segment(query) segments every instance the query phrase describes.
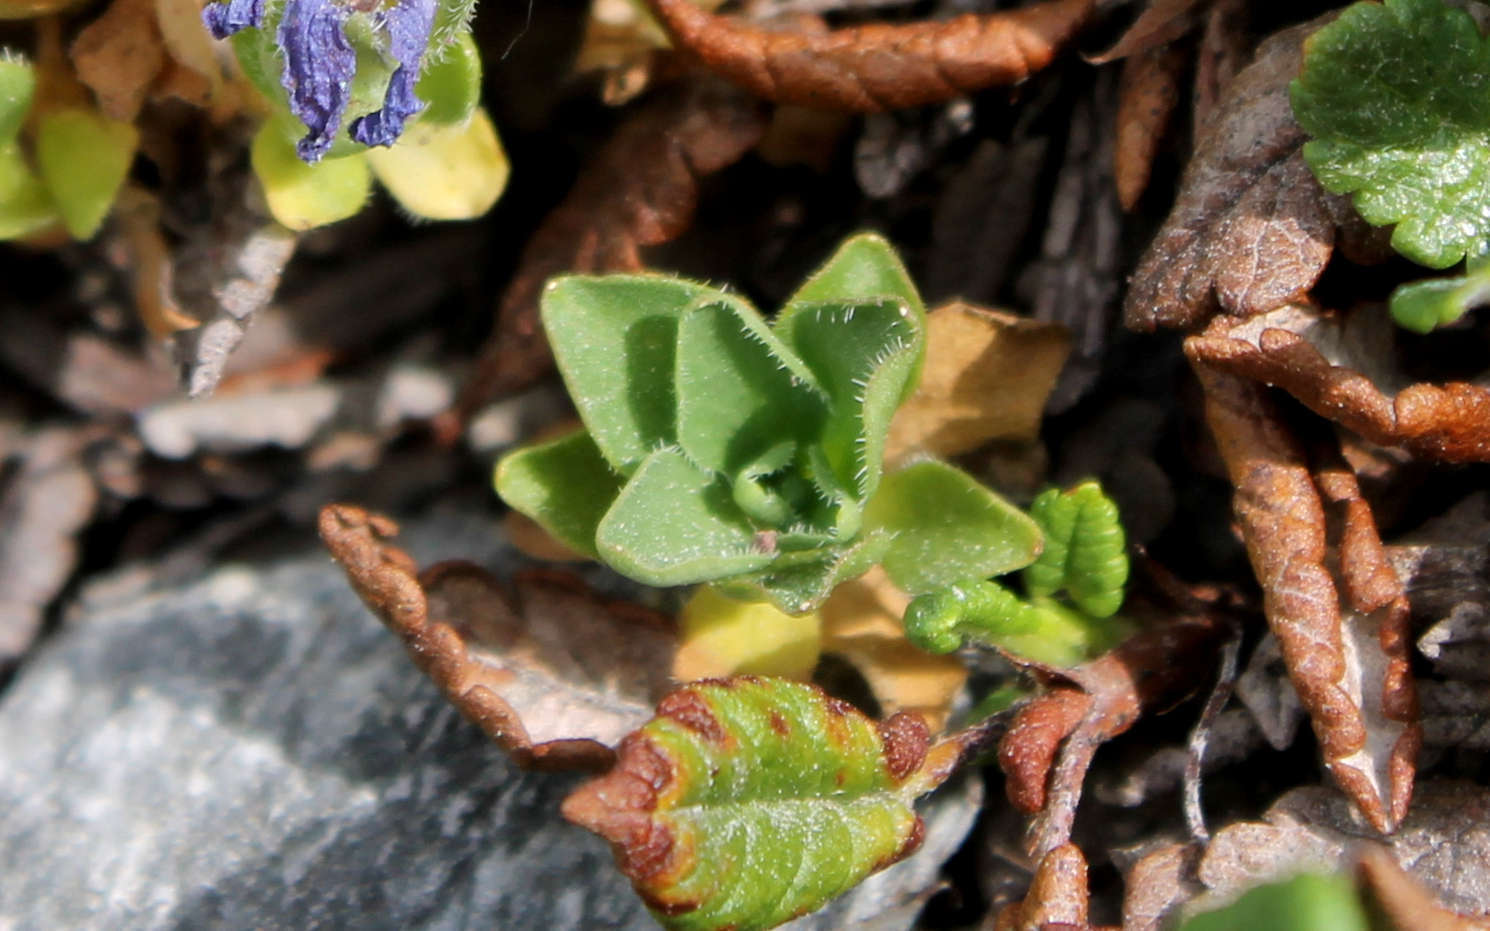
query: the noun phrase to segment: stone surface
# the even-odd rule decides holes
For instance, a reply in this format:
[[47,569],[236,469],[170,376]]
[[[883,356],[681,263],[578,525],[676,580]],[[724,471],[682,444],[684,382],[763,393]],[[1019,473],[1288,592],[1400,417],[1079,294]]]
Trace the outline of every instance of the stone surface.
[[[577,777],[521,772],[449,707],[354,596],[324,552],[308,543],[303,552],[270,563],[224,566],[187,585],[152,591],[138,570],[86,588],[68,626],[30,659],[0,699],[0,929],[111,928],[529,928],[654,927],[600,840],[561,821],[557,808]],[[800,927],[840,927],[868,918],[881,927],[908,927],[919,899],[972,822],[978,800],[968,790],[939,793],[928,812],[927,850],[866,884]],[[494,520],[450,511],[407,525],[403,542],[422,563],[461,555],[500,568],[518,558],[496,540]]]

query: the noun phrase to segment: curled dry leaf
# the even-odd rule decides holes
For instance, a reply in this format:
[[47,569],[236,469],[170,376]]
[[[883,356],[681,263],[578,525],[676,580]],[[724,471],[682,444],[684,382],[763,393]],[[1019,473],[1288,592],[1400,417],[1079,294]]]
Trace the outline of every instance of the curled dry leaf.
[[1137,53],[1124,62],[1121,76],[1113,170],[1119,200],[1125,212],[1133,209],[1147,186],[1155,155],[1180,96],[1179,80],[1186,61],[1185,50],[1172,46],[1165,46]]
[[1490,790],[1467,782],[1426,781],[1418,787],[1411,809],[1394,834],[1381,839],[1354,813],[1350,801],[1332,788],[1303,787],[1284,794],[1258,822],[1238,822],[1218,831],[1199,863],[1198,877],[1210,893],[1194,904],[1199,908],[1230,899],[1251,886],[1307,869],[1336,872],[1352,868],[1357,853],[1367,845],[1379,843],[1392,860],[1428,889],[1441,907],[1469,916],[1490,916],[1490,835]]
[[1179,38],[1195,26],[1197,15],[1195,8],[1203,0],[1151,0],[1118,40],[1106,51],[1089,59],[1093,64],[1101,64],[1143,54],[1161,48]]
[[1195,845],[1174,843],[1161,846],[1145,855],[1126,875],[1122,914],[1124,931],[1159,931],[1177,908],[1203,889],[1193,878],[1201,850]]
[[1024,901],[1006,907],[999,915],[994,925],[995,931],[1040,931],[1051,928],[1068,928],[1086,929],[1090,927],[1088,919],[1089,901],[1087,864],[1081,852],[1075,845],[1068,842],[1049,851],[1039,862]]
[[926,361],[919,384],[910,398],[895,412],[885,446],[885,461],[892,462],[917,451],[942,457],[952,457],[997,440],[1030,441],[1037,436],[1044,407],[1069,351],[1070,337],[1062,327],[953,301],[928,313]]
[[[1368,347],[1371,357],[1354,351],[1342,335],[1347,327],[1341,315],[1326,314],[1304,305],[1289,305],[1240,323],[1217,318],[1201,335],[1192,338],[1190,351],[1220,369],[1282,388],[1312,410],[1380,445],[1399,446],[1422,458],[1445,462],[1490,462],[1490,388],[1465,382],[1395,385],[1400,378],[1385,358],[1391,351],[1390,344]],[[1367,372],[1391,381],[1379,385]],[[1384,315],[1376,308],[1366,308],[1363,312]]]
[[1490,928],[1490,917],[1464,915],[1439,906],[1431,893],[1409,875],[1387,851],[1377,846],[1367,846],[1361,854],[1357,869],[1357,876],[1370,902],[1400,931],[1483,931]]
[[178,97],[196,105],[212,105],[219,120],[228,114],[221,72],[213,54],[211,40],[201,21],[200,6],[190,0],[113,0],[106,11],[77,34],[69,53],[79,79],[93,91],[104,114],[115,120],[133,122],[148,98],[163,96]]
[[1020,709],[999,747],[999,759],[1010,800],[1019,810],[1039,815],[1031,825],[1027,847],[1037,857],[1068,841],[1086,772],[1098,746],[1132,727],[1144,711],[1166,708],[1199,686],[1226,628],[1219,619],[1204,614],[1182,617],[1147,628],[1099,658],[1058,674],[1076,684],[1057,685]]
[[[688,228],[696,208],[700,179],[733,164],[755,145],[768,125],[765,108],[731,88],[714,81],[692,81],[685,87],[670,88],[638,109],[620,126],[583,171],[565,200],[547,216],[525,246],[517,271],[499,301],[495,329],[453,413],[461,424],[492,398],[519,390],[546,374],[554,364],[537,315],[540,290],[549,277],[565,272],[596,273],[639,270],[643,265],[640,248],[670,241]],[[451,433],[458,426],[453,421],[442,428]]]
[[1089,17],[1095,5],[1094,0],[1043,0],[1029,7],[990,14],[964,14],[951,20],[903,25],[873,24],[830,31],[776,31],[705,12],[689,0],[649,0],[649,5],[677,45],[701,59],[708,67],[757,95],[778,103],[863,112],[921,106],[992,86],[1018,83],[1046,66]]
[[1334,248],[1339,219],[1353,215],[1347,201],[1325,194],[1301,157],[1306,135],[1293,119],[1287,88],[1301,68],[1303,40],[1323,23],[1317,20],[1276,34],[1260,45],[1255,60],[1228,85],[1227,96],[1204,130],[1184,174],[1176,204],[1134,272],[1125,307],[1126,325],[1137,330],[1198,325],[1217,308],[1239,316],[1264,312],[1303,295],[1317,280]]
[[[1292,681],[1310,717],[1330,771],[1379,831],[1388,832],[1403,818],[1411,795],[1416,752],[1420,737],[1409,660],[1409,610],[1401,582],[1387,560],[1368,504],[1362,499],[1353,472],[1333,464],[1312,476],[1302,450],[1282,423],[1261,386],[1211,368],[1191,354],[1205,392],[1207,417],[1234,485],[1234,508],[1263,596],[1270,627],[1278,639]],[[1329,552],[1331,523],[1337,531],[1338,551],[1333,561]],[[1338,566],[1339,579],[1332,577],[1331,566]]]
[[411,558],[388,542],[398,529],[391,520],[350,505],[329,505],[320,512],[320,535],[365,603],[405,644],[413,660],[467,716],[525,767],[603,769],[614,760],[613,744],[649,718],[651,703],[667,689],[672,637],[657,620],[605,604],[568,576],[542,575],[515,579],[515,597],[482,569],[467,563],[441,563],[418,574]]

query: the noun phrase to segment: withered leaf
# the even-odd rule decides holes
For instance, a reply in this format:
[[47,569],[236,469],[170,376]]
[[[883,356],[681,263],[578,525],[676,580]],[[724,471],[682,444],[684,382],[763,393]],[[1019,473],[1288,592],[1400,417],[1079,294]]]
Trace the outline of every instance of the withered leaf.
[[1184,50],[1165,46],[1135,54],[1124,62],[1121,76],[1119,105],[1117,110],[1113,173],[1119,200],[1124,210],[1132,211],[1147,186],[1154,158],[1180,96],[1179,78],[1185,63]]
[[[563,272],[595,273],[639,270],[642,266],[641,247],[664,243],[680,235],[690,225],[697,202],[700,179],[736,162],[759,140],[767,125],[767,114],[759,104],[718,81],[701,80],[667,90],[632,113],[587,165],[564,201],[549,214],[527,242],[516,273],[499,300],[495,329],[457,403],[454,420],[462,424],[490,399],[521,389],[546,374],[554,364],[538,318],[538,297],[548,278]],[[457,422],[442,425],[443,432],[454,432]]]
[[165,46],[157,25],[154,0],[113,0],[104,14],[84,28],[74,41],[69,52],[79,77],[97,95],[101,110],[112,119],[129,122],[137,116],[150,88],[166,63]]
[[1125,876],[1125,893],[1123,903],[1123,928],[1127,931],[1158,931],[1176,908],[1202,890],[1193,877],[1200,852],[1194,844],[1164,844],[1149,852]]
[[1388,556],[1405,583],[1418,634],[1417,649],[1432,662],[1435,671],[1446,678],[1471,682],[1490,682],[1490,494],[1480,492],[1470,495],[1444,513],[1387,547]]
[[1446,462],[1490,462],[1490,388],[1464,382],[1406,384],[1391,361],[1390,336],[1363,346],[1350,338],[1346,323],[1361,313],[1384,315],[1378,308],[1365,308],[1353,315],[1326,314],[1305,305],[1289,305],[1238,324],[1219,318],[1193,340],[1192,352],[1221,369],[1282,388],[1317,413],[1381,445],[1400,446],[1422,458]]
[[1036,437],[1046,402],[1069,351],[1070,339],[1064,328],[961,302],[950,302],[928,313],[926,362],[915,393],[895,412],[885,446],[885,459],[891,462],[917,450],[941,457],[955,456],[996,440],[1030,441]]
[[1332,204],[1302,159],[1301,148],[1307,137],[1293,118],[1288,95],[1289,82],[1300,72],[1303,40],[1323,23],[1317,20],[1280,32],[1262,43],[1253,62],[1228,85],[1226,98],[1202,133],[1182,180],[1177,202],[1134,273],[1124,309],[1128,327],[1148,331],[1160,327],[1190,327],[1203,321],[1217,306],[1229,314],[1248,315],[1269,310],[1304,294],[1321,274],[1337,239],[1335,214],[1348,215],[1349,207]]
[[672,638],[662,623],[601,601],[571,578],[539,575],[514,579],[515,595],[478,566],[460,562],[438,564],[417,575],[412,558],[388,542],[398,529],[391,520],[350,505],[329,505],[320,512],[320,535],[368,607],[405,642],[411,657],[466,716],[511,754],[520,765],[550,769],[574,768],[603,769],[615,759],[612,746],[650,717],[652,704],[667,690]]
[[[1211,368],[1191,355],[1205,392],[1207,418],[1235,488],[1234,507],[1264,598],[1264,607],[1293,682],[1310,717],[1330,771],[1379,831],[1390,831],[1404,816],[1411,794],[1419,732],[1408,653],[1408,607],[1401,583],[1387,560],[1370,511],[1350,470],[1333,464],[1312,475],[1302,450],[1279,418],[1261,386]],[[1332,576],[1328,548],[1331,522],[1337,530],[1339,579]]]
[[1031,880],[1030,887],[1023,901],[1006,907],[999,915],[994,925],[995,931],[1037,931],[1049,928],[1088,928],[1089,897],[1086,859],[1074,844],[1066,843],[1051,850],[1042,857]]
[[1371,845],[1360,854],[1357,875],[1367,897],[1398,931],[1483,931],[1490,928],[1490,918],[1460,914],[1440,906],[1431,893],[1411,877],[1385,849]]
[[1006,776],[1006,790],[1012,803],[1022,811],[1039,813],[1030,827],[1027,848],[1038,857],[1068,841],[1087,770],[1098,746],[1129,729],[1146,710],[1167,707],[1202,683],[1199,679],[1209,667],[1207,660],[1224,634],[1224,624],[1207,613],[1155,623],[1095,660],[1059,673],[1077,685],[1059,684],[1021,708],[999,746],[999,762]]
[[1308,787],[1291,790],[1280,798],[1258,822],[1239,822],[1217,832],[1199,864],[1198,875],[1215,900],[1227,900],[1250,886],[1307,868],[1337,871],[1349,869],[1364,841],[1379,841],[1397,864],[1431,891],[1442,907],[1468,915],[1490,915],[1490,836],[1490,790],[1467,782],[1427,781],[1418,786],[1411,809],[1394,834],[1381,839],[1357,817],[1345,796],[1330,788]]
[[873,24],[830,31],[775,31],[710,14],[688,0],[649,0],[649,5],[677,45],[695,55],[715,71],[764,99],[818,108],[869,112],[926,105],[991,86],[1018,83],[1048,64],[1061,46],[1085,23],[1095,6],[1093,0],[1043,0],[1029,7],[990,14],[967,14],[945,21],[901,25]]
[[1089,59],[1093,64],[1101,64],[1149,52],[1171,43],[1194,27],[1196,20],[1194,8],[1203,0],[1151,0],[1116,42],[1104,52]]

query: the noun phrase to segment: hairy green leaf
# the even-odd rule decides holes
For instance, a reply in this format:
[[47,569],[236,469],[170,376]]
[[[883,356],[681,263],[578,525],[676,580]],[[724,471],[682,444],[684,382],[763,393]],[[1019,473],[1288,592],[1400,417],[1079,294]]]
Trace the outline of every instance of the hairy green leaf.
[[801,614],[812,610],[828,597],[837,585],[862,575],[882,559],[891,542],[891,536],[883,531],[872,531],[858,536],[851,544],[783,554],[766,569],[727,580],[717,584],[724,590],[744,599],[768,600],[787,614]]
[[1256,928],[1271,931],[1367,931],[1371,924],[1349,876],[1304,873],[1284,881],[1270,883],[1251,889],[1233,903],[1220,909],[1190,917],[1181,927],[1182,931],[1251,931]]
[[733,299],[719,301],[704,299],[685,311],[678,325],[675,378],[678,410],[678,443],[700,466],[733,475],[782,440],[808,441],[817,433],[826,409],[825,399],[811,371],[775,334],[755,310]]
[[573,550],[596,557],[596,530],[622,487],[622,478],[612,470],[587,432],[581,429],[549,442],[521,449],[499,461],[494,483],[500,496],[513,508],[537,521]]
[[[482,65],[479,52],[474,39],[469,32],[461,31],[438,58],[427,64],[416,86],[416,95],[428,104],[417,116],[417,123],[436,125],[463,125],[474,113],[479,103],[482,79]],[[432,42],[431,53],[437,47]]]
[[866,528],[879,528],[895,535],[882,563],[896,585],[912,593],[931,592],[965,580],[1003,574],[1029,565],[1041,551],[1040,528],[1026,514],[957,468],[938,461],[921,461],[887,474],[865,512]]
[[561,276],[546,284],[541,300],[541,317],[558,366],[577,409],[604,456],[622,474],[629,475],[654,449],[677,443],[674,380],[678,322],[685,309],[701,298],[722,298],[723,294],[698,283],[660,275]]
[[1087,481],[1065,492],[1048,488],[1031,503],[1030,513],[1044,533],[1045,546],[1038,558],[1023,572],[1027,591],[1033,596],[1050,596],[1063,589],[1081,610],[1094,617],[1109,617],[1121,607],[1129,571],[1125,534],[1116,504],[1106,496],[1097,482]]
[[35,73],[31,65],[25,61],[4,56],[9,53],[0,51],[0,144],[9,143],[15,139],[30,109],[36,85]]
[[927,725],[915,715],[900,715],[878,726],[848,705],[808,685],[777,679],[741,677],[690,684],[670,694],[658,706],[656,717],[621,743],[618,765],[607,775],[580,788],[564,802],[564,816],[612,841],[623,870],[661,923],[674,929],[765,929],[816,909],[876,871],[910,853],[919,843],[922,827],[910,801],[929,787],[913,777],[926,756]]
[[1363,217],[1375,225],[1395,224],[1391,243],[1398,252],[1423,265],[1441,269],[1490,248],[1490,45],[1465,10],[1447,7],[1441,0],[1387,0],[1383,3],[1356,3],[1307,39],[1304,71],[1291,87],[1293,110],[1300,124],[1314,139],[1303,147],[1304,157],[1326,190],[1350,194]]
[[681,451],[670,447],[653,453],[642,461],[599,524],[596,533],[596,548],[606,563],[639,582],[658,586],[688,584],[757,570],[772,562],[773,555],[732,499],[728,485],[719,476],[692,463]]

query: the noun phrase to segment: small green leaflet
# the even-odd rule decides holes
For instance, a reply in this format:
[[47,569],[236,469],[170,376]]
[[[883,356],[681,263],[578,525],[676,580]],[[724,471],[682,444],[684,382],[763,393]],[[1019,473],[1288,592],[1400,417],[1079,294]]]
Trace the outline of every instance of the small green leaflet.
[[918,846],[923,825],[910,804],[935,783],[918,772],[926,756],[928,731],[918,715],[898,715],[878,725],[850,706],[812,686],[786,680],[746,676],[692,683],[671,693],[659,704],[655,718],[623,741],[615,769],[574,792],[562,806],[566,818],[611,840],[622,868],[662,925],[683,929],[765,929],[817,909],[874,872],[911,853]]
[[1391,245],[1404,256],[1431,268],[1445,268],[1490,248],[1490,45],[1465,10],[1450,8],[1438,0],[1387,0],[1354,4],[1306,40],[1304,71],[1290,88],[1294,115],[1313,140],[1304,146],[1303,155],[1323,187],[1335,193],[1349,193],[1362,216],[1374,225],[1395,225]]
[[1121,607],[1129,571],[1125,534],[1117,507],[1096,481],[1087,481],[1065,492],[1052,488],[1038,495],[1030,507],[1030,514],[1044,534],[1045,547],[1033,564],[1023,571],[1026,589],[1031,596],[1051,596],[1064,589],[1072,602],[1085,613],[1096,618],[1110,617]]

